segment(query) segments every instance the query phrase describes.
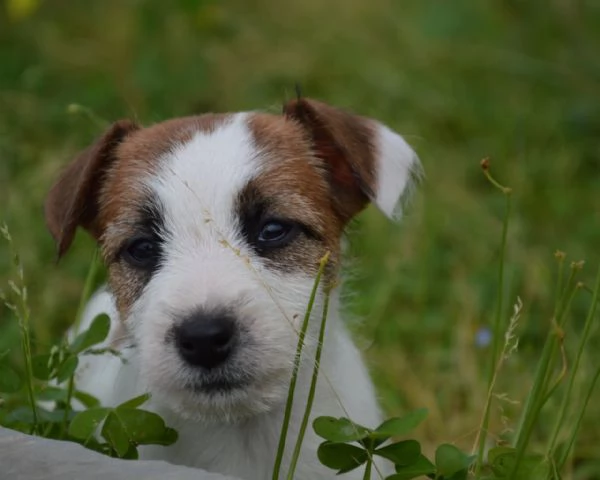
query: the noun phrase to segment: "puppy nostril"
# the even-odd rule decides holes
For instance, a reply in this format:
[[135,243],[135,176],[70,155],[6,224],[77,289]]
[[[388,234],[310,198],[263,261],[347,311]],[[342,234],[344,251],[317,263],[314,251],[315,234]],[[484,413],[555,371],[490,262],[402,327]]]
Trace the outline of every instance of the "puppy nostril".
[[231,339],[231,332],[227,331],[222,331],[224,332],[217,333],[213,338],[214,345],[217,347],[222,347],[227,345]]
[[225,361],[232,351],[235,341],[235,320],[229,315],[219,315],[197,312],[185,319],[175,330],[175,342],[181,356],[189,364],[209,369],[213,368]]
[[194,350],[194,346],[191,342],[183,341],[180,344],[180,348],[187,351],[192,351]]

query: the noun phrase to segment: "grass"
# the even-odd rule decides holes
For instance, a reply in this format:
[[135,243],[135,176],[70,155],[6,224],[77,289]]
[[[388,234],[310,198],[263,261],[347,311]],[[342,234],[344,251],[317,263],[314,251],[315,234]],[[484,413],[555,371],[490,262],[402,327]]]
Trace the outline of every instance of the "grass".
[[[272,476],[273,480],[278,480],[282,461],[284,455],[288,429],[291,416],[297,378],[300,366],[302,352],[309,321],[323,273],[327,264],[329,257],[328,253],[321,261],[314,283],[298,337],[298,341],[295,356],[294,366],[290,382],[287,400],[277,452]],[[294,459],[290,471],[292,474],[299,454],[294,448]],[[302,442],[303,431],[300,432],[297,444],[299,448]],[[307,409],[307,416],[310,411],[311,406],[311,402],[308,402]],[[322,345],[322,340],[321,338],[318,346],[319,352]],[[315,364],[315,371],[318,371],[318,364],[316,359]],[[306,424],[304,424],[304,429],[306,428]],[[311,384],[311,391],[313,390]]]
[[[82,234],[58,269],[41,213],[42,200],[59,168],[98,134],[104,121],[130,116],[147,123],[173,116],[209,111],[266,108],[275,111],[300,82],[304,93],[379,118],[404,134],[420,153],[428,177],[400,226],[390,224],[370,208],[350,229],[351,257],[346,284],[348,319],[371,365],[386,410],[393,416],[425,406],[431,415],[416,433],[429,456],[444,441],[468,449],[473,444],[487,397],[490,345],[478,339],[493,326],[498,311],[507,319],[517,294],[523,301],[519,352],[507,359],[495,389],[511,402],[495,400],[490,411],[488,440],[508,441],[507,429],[516,428],[535,374],[533,368],[543,349],[558,298],[553,256],[557,249],[568,254],[566,262],[587,260],[579,280],[591,286],[594,267],[600,263],[599,168],[600,84],[600,7],[596,2],[531,0],[525,3],[506,0],[441,2],[434,0],[306,1],[288,5],[282,15],[280,1],[264,0],[251,4],[238,0],[223,5],[208,1],[145,2],[69,2],[67,7],[43,2],[18,19],[6,0],[0,1],[0,219],[8,223],[26,271],[34,352],[45,352],[73,320],[93,251],[93,243]],[[566,421],[582,424],[565,478],[588,479],[600,477],[600,406],[595,393],[583,422],[574,411],[565,412]],[[600,362],[599,337],[592,330],[577,378],[560,384],[557,394],[542,405],[544,414],[561,416],[565,388],[583,400]],[[508,231],[504,282],[497,280],[504,201],[479,172],[479,159],[491,156],[495,176],[513,187],[511,223]],[[570,359],[576,356],[591,296],[584,288],[573,299],[561,342]],[[19,326],[9,310],[0,305],[0,354],[19,344]],[[556,425],[550,422],[533,425],[529,441],[543,453]],[[0,242],[0,284],[10,279],[11,259],[6,244]],[[83,105],[98,116],[93,118],[70,104]],[[559,364],[548,372],[553,380],[561,373]],[[499,305],[495,302],[501,285],[506,293]]]
[[506,246],[511,207],[511,196],[512,192],[510,188],[500,185],[491,175],[489,171],[489,159],[483,159],[481,165],[484,173],[490,182],[504,194],[506,199],[506,210],[504,214],[500,258],[498,272],[498,289],[496,311],[493,327],[492,338],[492,349],[490,357],[489,376],[487,388],[487,399],[485,403],[483,418],[481,426],[478,433],[478,438],[479,444],[478,448],[476,469],[475,474],[479,475],[485,458],[486,440],[490,422],[490,409],[492,401],[492,395],[497,378],[501,360],[499,356],[504,355],[505,351],[501,351],[502,331],[502,310],[504,295],[504,274]]
[[[293,480],[301,449],[310,417],[315,395],[320,366],[320,361],[323,348],[329,304],[330,294],[330,286],[325,286],[324,290],[325,294],[322,317],[319,332],[315,354],[313,371],[304,414],[302,418],[296,443],[293,450],[289,470],[287,476],[287,480]],[[299,354],[301,353],[303,341],[308,324],[303,325],[304,334],[299,335]],[[319,274],[322,273],[328,261],[329,256],[328,252],[321,261]],[[321,276],[318,275],[314,285],[318,285]],[[299,357],[295,362],[296,372],[299,364]],[[310,314],[310,310],[307,308],[307,318]],[[289,424],[289,418],[287,423],[284,418],[284,423]],[[283,438],[283,430],[280,438]],[[287,399],[291,399],[291,395]]]
[[10,256],[17,274],[17,282],[10,280],[8,283],[15,299],[14,303],[10,301],[6,295],[2,292],[1,298],[5,307],[12,311],[18,323],[21,343],[20,348],[22,356],[22,362],[24,366],[26,380],[27,400],[31,409],[33,422],[32,427],[29,433],[33,434],[37,433],[38,414],[34,397],[34,393],[32,367],[32,358],[30,328],[30,310],[28,304],[28,299],[27,288],[24,276],[24,270],[18,254],[7,226],[3,224],[0,228],[0,233],[10,250]]

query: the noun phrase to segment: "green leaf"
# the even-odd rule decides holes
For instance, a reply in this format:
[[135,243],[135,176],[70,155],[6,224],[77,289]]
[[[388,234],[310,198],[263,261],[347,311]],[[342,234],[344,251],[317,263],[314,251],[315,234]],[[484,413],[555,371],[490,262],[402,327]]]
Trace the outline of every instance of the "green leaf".
[[[50,411],[38,407],[37,410],[38,416],[41,422],[54,423],[62,423],[65,417],[65,409],[57,409]],[[67,420],[72,419],[76,414],[70,410],[67,416]]]
[[134,445],[130,445],[128,451],[120,458],[131,460],[136,460],[139,458],[139,454],[137,448],[138,447]]
[[178,439],[178,435],[177,431],[171,428],[166,427],[163,432],[162,437],[156,440],[152,443],[160,445],[167,446],[174,444]]
[[174,431],[171,429],[167,429],[163,419],[155,413],[143,410],[123,407],[119,407],[114,411],[126,430],[130,441],[139,444],[152,444],[164,442],[166,433]]
[[345,418],[338,418],[322,416],[315,419],[313,423],[313,428],[316,434],[326,440],[333,442],[346,442],[357,441],[366,438],[372,431]]
[[74,392],[74,397],[82,403],[88,409],[100,406],[99,400],[95,397],[85,392],[78,390]]
[[516,449],[512,447],[496,447],[489,450],[487,458],[490,465],[494,464],[499,457],[506,455],[513,456],[511,455],[516,455]]
[[488,454],[488,461],[494,474],[499,478],[507,478],[510,474],[514,466],[517,453],[516,449],[510,448],[503,448],[501,447],[492,449]]
[[7,393],[12,393],[16,392],[20,389],[22,385],[22,381],[18,373],[8,366],[0,364],[0,392]]
[[396,465],[396,474],[386,478],[386,480],[409,480],[423,476],[430,475],[435,473],[435,465],[423,455],[419,455],[417,461],[410,465],[400,466]]
[[52,386],[47,386],[38,392],[36,396],[37,400],[42,401],[59,401],[66,402],[67,398],[67,391],[61,388]]
[[317,454],[320,461],[323,465],[336,470],[340,473],[344,473],[352,470],[367,462],[368,456],[366,451],[356,446],[343,443],[338,443],[324,442],[319,446]]
[[[448,477],[444,477],[448,480],[467,480],[468,476],[468,469],[466,468],[464,469],[459,471],[452,475]],[[527,480],[531,480],[533,479],[529,479]]]
[[107,416],[102,429],[102,435],[108,442],[115,451],[118,457],[122,458],[126,455],[130,448],[130,443],[127,431],[114,410],[112,410]]
[[370,435],[375,438],[389,438],[393,436],[400,437],[409,433],[425,420],[428,414],[427,409],[418,409],[402,417],[392,418],[385,421]]
[[31,407],[27,406],[22,406],[16,408],[8,413],[4,420],[8,425],[17,423],[21,423],[27,425],[31,425],[35,424]]
[[119,457],[126,458],[127,453],[132,445],[152,444],[169,445],[173,443],[177,440],[177,434],[175,430],[166,427],[162,418],[155,413],[128,407],[124,407],[120,406],[110,412],[102,429],[102,436],[108,441]]
[[101,314],[95,318],[88,330],[79,334],[71,344],[69,348],[73,354],[77,354],[91,347],[104,341],[108,335],[110,330],[110,319],[108,315],[104,314]]
[[[5,421],[10,424],[17,423],[28,425],[32,425],[35,423],[31,407],[27,406],[21,406],[12,411],[6,416]],[[64,418],[64,410],[61,409],[50,411],[37,406],[36,410],[38,423],[61,423]]]
[[470,457],[453,445],[449,444],[442,444],[437,449],[435,455],[435,461],[438,475],[442,475],[446,477],[450,477],[468,468],[470,463]]
[[74,355],[68,357],[60,366],[57,371],[56,379],[59,384],[67,380],[74,374],[79,362],[78,357]]
[[414,464],[419,458],[421,454],[421,448],[419,442],[412,440],[405,440],[384,447],[376,450],[372,453],[392,461],[395,465],[406,466]]
[[84,440],[89,439],[94,433],[98,427],[105,419],[110,411],[110,408],[97,407],[99,408],[91,408],[77,414],[70,423],[68,432],[72,437]]
[[121,404],[117,407],[116,406],[117,409],[126,408],[136,408],[140,406],[149,400],[151,396],[149,393],[146,393],[141,395],[127,401]]
[[112,450],[108,444],[99,442],[97,438],[91,437],[85,440],[77,439],[71,437],[72,440],[85,446],[86,449],[92,450],[100,453],[107,456],[111,456]]
[[[516,461],[517,453],[515,449],[503,447],[499,447],[491,450],[488,454],[488,459],[492,470],[496,478],[501,479],[510,477]],[[541,455],[527,455],[522,458],[515,476],[515,480],[528,480],[534,478],[546,478],[550,472],[551,466],[549,462]]]
[[49,354],[43,354],[39,355],[32,356],[32,372],[34,377],[39,380],[44,380],[46,381],[50,378],[51,370],[49,363],[50,363],[51,355]]

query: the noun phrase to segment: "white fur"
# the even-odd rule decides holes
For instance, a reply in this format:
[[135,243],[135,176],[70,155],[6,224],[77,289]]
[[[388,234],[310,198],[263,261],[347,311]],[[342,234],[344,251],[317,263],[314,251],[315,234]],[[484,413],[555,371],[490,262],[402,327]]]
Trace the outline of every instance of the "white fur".
[[401,199],[412,189],[411,183],[417,179],[420,174],[420,163],[415,153],[403,137],[381,124],[377,122],[376,127],[376,138],[374,144],[376,149],[377,177],[376,195],[373,201],[388,218],[399,218],[402,213]]
[[[299,329],[314,280],[307,274],[283,272],[267,268],[243,241],[235,212],[236,195],[250,179],[261,174],[261,154],[255,150],[246,121],[248,114],[238,114],[211,134],[198,133],[189,141],[173,149],[161,162],[162,167],[143,181],[164,208],[165,231],[163,263],[134,303],[127,319],[119,319],[110,292],[100,292],[90,303],[81,326],[84,330],[99,312],[108,312],[112,320],[112,329],[107,344],[136,345],[123,351],[127,364],[114,357],[85,356],[78,371],[78,388],[97,396],[104,405],[114,405],[149,390],[153,397],[146,407],[159,412],[179,433],[179,441],[171,447],[144,447],[143,457],[159,459],[235,476],[245,480],[265,480],[270,478],[276,452]],[[165,341],[168,332],[181,316],[198,307],[214,307],[224,305],[233,309],[243,328],[244,341],[220,372],[233,378],[243,373],[253,378],[249,386],[226,393],[209,395],[185,387],[185,383],[205,381],[211,374],[202,374],[182,361],[172,342]],[[381,419],[373,387],[362,359],[339,316],[338,292],[333,290],[325,344],[312,416],[347,416],[364,426],[377,427]],[[402,138],[382,126],[376,143],[380,149],[376,204],[390,216],[409,179],[416,158]],[[304,409],[313,367],[314,350],[324,297],[319,291],[314,307],[299,375],[282,474],[286,474],[290,454],[293,449]],[[320,442],[309,425],[295,479],[316,480],[334,478],[335,472],[322,466],[315,453]],[[362,468],[342,477],[354,479],[362,478]],[[388,461],[377,464],[383,474],[390,473]]]
[[[158,412],[179,434],[179,441],[171,447],[145,447],[141,448],[142,458],[161,459],[174,463],[200,468],[248,480],[262,480],[270,478],[278,443],[284,408],[283,404],[239,422],[214,422],[192,421],[161,402],[155,396],[143,407]],[[374,427],[382,422],[374,391],[365,366],[347,331],[336,314],[337,301],[334,297],[331,307],[331,315],[328,319],[329,327],[321,361],[321,371],[309,426],[295,477],[299,480],[314,480],[335,478],[335,472],[320,465],[315,452],[322,440],[313,433],[310,424],[315,417],[325,415],[337,417],[348,416],[362,425]],[[104,405],[116,405],[147,391],[142,380],[138,356],[131,349],[124,353],[126,365],[114,357],[85,356],[78,371],[77,388],[97,396]],[[306,400],[312,367],[309,362],[305,362],[300,371],[281,476],[285,477],[290,456],[295,443]],[[114,312],[112,296],[107,292],[102,290],[94,297],[81,325],[82,329],[88,328],[95,315],[108,310]],[[391,474],[390,463],[378,459],[377,465],[382,474]],[[341,477],[356,480],[362,479],[362,468]]]

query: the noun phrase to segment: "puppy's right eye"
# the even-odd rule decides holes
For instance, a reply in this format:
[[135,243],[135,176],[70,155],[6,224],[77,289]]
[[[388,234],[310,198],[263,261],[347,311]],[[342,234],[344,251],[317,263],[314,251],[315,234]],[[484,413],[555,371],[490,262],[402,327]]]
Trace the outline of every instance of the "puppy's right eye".
[[125,246],[122,252],[122,258],[128,263],[136,268],[149,269],[154,267],[158,261],[160,253],[159,243],[155,239],[148,237],[138,237],[130,240]]

